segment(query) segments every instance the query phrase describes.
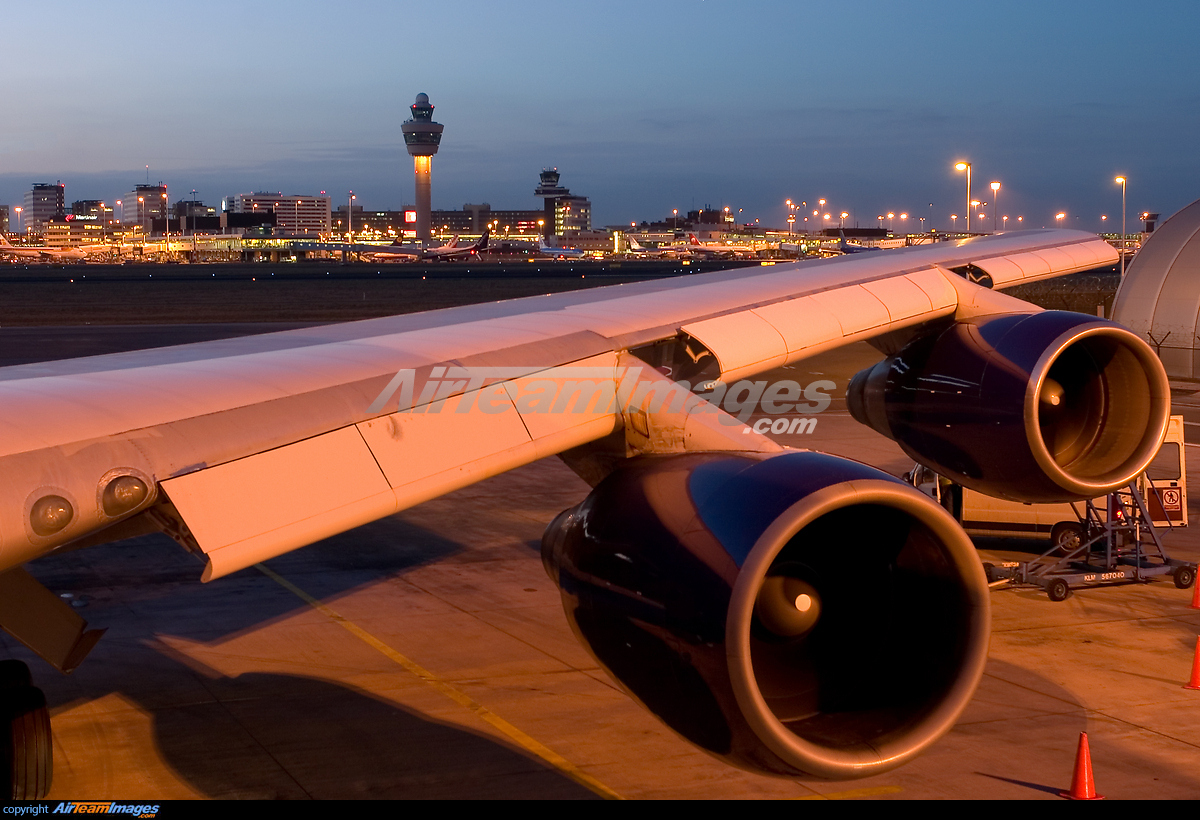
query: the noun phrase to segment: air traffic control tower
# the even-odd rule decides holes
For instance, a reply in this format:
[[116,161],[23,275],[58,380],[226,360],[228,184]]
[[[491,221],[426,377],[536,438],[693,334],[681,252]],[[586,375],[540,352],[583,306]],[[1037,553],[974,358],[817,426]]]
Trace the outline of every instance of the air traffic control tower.
[[432,121],[434,106],[430,105],[427,93],[419,93],[411,108],[412,118],[401,125],[408,152],[414,160],[416,216],[416,232],[418,239],[423,241],[431,238],[431,158],[438,150],[444,126]]

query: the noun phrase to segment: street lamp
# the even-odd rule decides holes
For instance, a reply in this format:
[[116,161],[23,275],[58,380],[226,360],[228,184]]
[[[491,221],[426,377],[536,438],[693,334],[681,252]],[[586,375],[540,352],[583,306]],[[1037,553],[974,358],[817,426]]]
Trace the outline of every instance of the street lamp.
[[678,231],[678,221],[677,219],[678,209],[673,209],[673,219],[674,229]]
[[840,228],[844,227],[844,221],[848,218],[849,214],[846,212],[841,212],[839,226]]
[[[966,213],[970,215],[971,191],[971,164],[967,162],[960,162],[955,165],[955,169],[959,171],[965,171],[966,175]],[[968,220],[968,230],[969,228],[969,218]]]
[[23,219],[22,214],[23,208],[19,206],[15,206],[15,211],[18,217],[18,233],[23,232]]
[[1127,237],[1126,236],[1126,195],[1127,181],[1124,176],[1117,176],[1114,181],[1122,186],[1122,212],[1121,259],[1121,276],[1123,280],[1125,272],[1125,253]]
[[956,221],[958,217],[957,214],[951,214],[950,219],[951,217],[952,223],[952,231],[953,231],[956,225]]
[[993,206],[994,210],[993,217],[993,232],[995,232],[997,228],[998,208],[998,192],[1001,187],[1001,183],[997,181],[994,181],[990,183],[991,190],[993,191]]
[[1055,215],[1055,218],[1058,226],[1061,227],[1062,221],[1066,216],[1065,212],[1060,212]]

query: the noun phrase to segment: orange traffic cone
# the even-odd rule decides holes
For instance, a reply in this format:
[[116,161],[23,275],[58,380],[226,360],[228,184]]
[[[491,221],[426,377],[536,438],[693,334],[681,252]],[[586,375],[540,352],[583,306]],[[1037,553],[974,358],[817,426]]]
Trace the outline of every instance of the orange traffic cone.
[[1193,594],[1192,601],[1189,608],[1200,609],[1200,582],[1193,582]]
[[1087,736],[1086,732],[1081,732],[1078,747],[1071,787],[1070,791],[1060,791],[1060,796],[1068,799],[1079,800],[1096,800],[1104,798],[1096,793],[1091,763]]
[[1200,636],[1197,637],[1197,646],[1194,654],[1193,667],[1190,681],[1182,688],[1194,690],[1200,690]]

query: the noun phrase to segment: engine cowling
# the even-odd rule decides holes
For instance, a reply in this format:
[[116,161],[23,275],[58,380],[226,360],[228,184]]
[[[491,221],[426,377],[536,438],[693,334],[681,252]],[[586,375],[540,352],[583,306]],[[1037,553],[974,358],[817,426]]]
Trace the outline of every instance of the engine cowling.
[[950,516],[922,493],[871,467],[819,453],[791,452],[767,457],[713,453],[638,458],[615,470],[579,505],[558,515],[543,537],[543,561],[561,593],[571,627],[598,662],[638,700],[679,734],[714,755],[751,771],[839,779],[874,775],[909,761],[949,729],[969,701],[986,662],[989,622],[987,584],[972,544]]
[[1026,502],[1066,501],[1099,496],[1125,486],[1148,466],[1163,439],[1170,412],[1169,384],[1161,364],[1146,342],[1118,324],[1076,313],[1049,311],[1027,314],[1004,314],[957,322],[946,329],[911,342],[897,354],[854,376],[846,397],[853,417],[898,442],[910,456],[960,484],[985,493]]

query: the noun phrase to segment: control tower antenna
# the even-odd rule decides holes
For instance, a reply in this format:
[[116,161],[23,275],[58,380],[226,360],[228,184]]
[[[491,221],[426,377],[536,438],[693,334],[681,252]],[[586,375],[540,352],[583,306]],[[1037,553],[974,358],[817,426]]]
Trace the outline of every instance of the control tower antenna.
[[418,238],[423,241],[431,238],[431,158],[437,153],[444,126],[432,121],[434,106],[430,104],[427,93],[419,93],[411,107],[412,118],[401,125],[408,153],[414,158],[416,214],[416,230]]

